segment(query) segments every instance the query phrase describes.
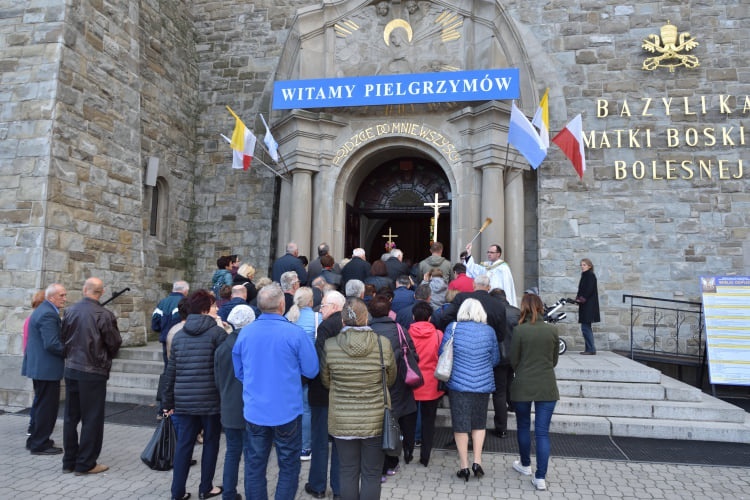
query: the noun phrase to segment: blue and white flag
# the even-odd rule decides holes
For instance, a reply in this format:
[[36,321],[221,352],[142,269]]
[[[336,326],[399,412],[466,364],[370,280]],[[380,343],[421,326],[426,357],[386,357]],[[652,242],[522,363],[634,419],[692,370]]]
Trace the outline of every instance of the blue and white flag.
[[512,108],[508,133],[508,143],[520,152],[527,160],[534,169],[537,169],[545,158],[547,151],[538,133],[525,115],[512,102]]

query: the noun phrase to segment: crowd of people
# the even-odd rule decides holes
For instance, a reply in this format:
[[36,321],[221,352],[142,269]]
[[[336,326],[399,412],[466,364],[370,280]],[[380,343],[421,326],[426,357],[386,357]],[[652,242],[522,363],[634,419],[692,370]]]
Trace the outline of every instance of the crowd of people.
[[[272,445],[280,468],[275,498],[290,499],[296,496],[302,460],[311,461],[304,491],[314,498],[325,498],[329,486],[335,499],[379,499],[382,484],[418,455],[418,464],[428,468],[434,443],[436,413],[444,397],[448,397],[460,479],[483,478],[482,456],[490,396],[494,407],[494,435],[507,438],[508,411],[516,411],[520,457],[512,467],[521,474],[530,475],[530,412],[534,403],[537,467],[532,482],[539,491],[546,488],[550,422],[558,396],[555,374],[558,338],[555,326],[544,323],[544,305],[537,295],[523,294],[519,310],[512,276],[498,244],[489,246],[486,262],[474,262],[470,245],[455,264],[442,257],[443,245],[434,242],[426,259],[409,265],[396,247],[371,263],[361,248],[354,249],[350,259],[335,262],[326,243],[319,245],[317,258],[308,263],[291,241],[284,255],[273,262],[271,278],[255,279],[255,269],[235,256],[220,256],[211,284],[191,293],[189,283],[179,280],[153,311],[151,326],[163,344],[164,368],[158,392],[163,418],[172,418],[177,438],[171,486],[172,498],[184,500],[192,495],[185,490],[196,443],[202,443],[198,498],[242,499],[237,487],[241,459],[244,455],[244,485],[246,498],[267,498],[266,469]],[[104,289],[101,280],[91,277],[84,286],[82,301],[68,308],[60,320],[67,293],[61,284],[50,285],[29,320],[24,373],[34,380],[35,395],[27,447],[34,455],[63,453],[48,439],[54,427],[60,379],[66,377],[63,472],[98,473],[108,468],[96,462],[102,445],[103,409],[108,370],[121,342],[114,315],[98,302]],[[586,352],[595,353],[590,324],[599,320],[593,264],[584,258],[580,300]],[[386,406],[400,426],[402,450],[398,455],[385,453],[381,444]],[[450,347],[454,362],[449,379],[441,383],[434,375],[440,354]],[[222,486],[213,485],[222,431],[226,440]],[[80,420],[84,423],[79,441],[76,428]],[[93,351],[83,352],[84,344],[96,346]]]

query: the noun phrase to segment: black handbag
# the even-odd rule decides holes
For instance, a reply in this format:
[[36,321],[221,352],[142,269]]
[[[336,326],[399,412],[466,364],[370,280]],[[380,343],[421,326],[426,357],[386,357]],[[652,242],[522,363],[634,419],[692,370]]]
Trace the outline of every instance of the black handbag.
[[382,381],[384,400],[383,431],[382,429],[382,448],[385,454],[389,456],[400,456],[402,451],[402,445],[400,428],[398,422],[392,413],[390,408],[388,407],[387,396],[386,371],[384,363],[382,345],[378,337],[378,343],[380,351],[380,357],[382,373]]
[[151,438],[142,453],[140,458],[150,469],[161,471],[167,471],[173,468],[174,453],[176,446],[176,434],[172,420],[169,416],[165,415],[160,421]]

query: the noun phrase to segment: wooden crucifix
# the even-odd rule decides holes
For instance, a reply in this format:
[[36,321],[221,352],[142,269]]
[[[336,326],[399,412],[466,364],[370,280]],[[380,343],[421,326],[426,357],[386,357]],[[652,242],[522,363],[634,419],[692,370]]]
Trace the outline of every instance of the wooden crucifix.
[[439,208],[449,206],[449,202],[439,202],[439,194],[435,193],[435,202],[426,202],[422,204],[427,207],[433,208],[434,212],[432,228],[432,235],[431,242],[437,241],[438,229]]

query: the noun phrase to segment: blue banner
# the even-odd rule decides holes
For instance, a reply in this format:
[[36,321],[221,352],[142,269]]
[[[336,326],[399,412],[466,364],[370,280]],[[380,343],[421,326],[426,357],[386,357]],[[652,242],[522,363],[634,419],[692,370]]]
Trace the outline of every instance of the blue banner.
[[278,81],[274,83],[273,109],[281,109],[364,106],[442,102],[500,100],[516,99],[520,96],[519,72],[517,68],[470,71],[388,75],[323,79]]

